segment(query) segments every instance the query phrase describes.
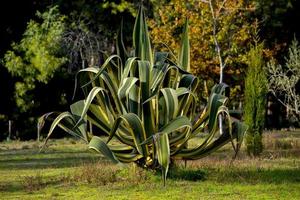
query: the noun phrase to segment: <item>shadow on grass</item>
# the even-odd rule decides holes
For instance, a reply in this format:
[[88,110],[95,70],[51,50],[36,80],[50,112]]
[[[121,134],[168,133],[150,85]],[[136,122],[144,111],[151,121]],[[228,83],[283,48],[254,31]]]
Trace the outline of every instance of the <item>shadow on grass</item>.
[[225,183],[243,183],[247,184],[270,183],[274,184],[295,183],[300,183],[300,168],[288,169],[249,169],[245,168],[239,169],[230,168],[226,169],[206,169],[208,176],[207,174],[207,179],[210,180],[215,180],[216,182]]
[[20,177],[19,181],[15,182],[12,182],[0,183],[0,194],[1,192],[5,192],[12,193],[22,191],[28,192],[30,193],[35,192],[50,186],[65,185],[71,185],[73,184],[69,181],[70,179],[69,175],[64,175],[49,177],[45,177],[39,174],[35,174],[37,175],[30,176]]
[[48,149],[40,152],[40,149],[18,149],[16,150],[8,150],[0,151],[0,158],[3,157],[14,156],[12,157],[19,156],[24,156],[41,155],[47,155],[58,154],[56,155],[62,154],[66,154],[85,153],[89,153],[89,151],[88,150],[84,150],[76,151],[72,149],[73,150],[58,150]]
[[16,151],[8,151],[0,155],[0,169],[18,170],[19,169],[31,169],[29,168],[39,169],[47,167],[53,167],[57,168],[73,166],[84,163],[92,163],[101,160],[105,161],[105,159],[98,154],[86,151],[75,152],[65,151],[58,151],[44,152],[38,153],[38,151],[33,150],[29,151],[20,150]]
[[75,166],[79,164],[99,161],[99,159],[103,159],[101,157],[97,158],[92,157],[80,156],[73,156],[75,157],[55,158],[29,158],[14,160],[1,160],[0,163],[0,169],[19,170],[26,169],[30,169],[35,168],[33,169],[53,168],[57,168],[70,167]]
[[206,180],[207,176],[207,172],[205,170],[199,169],[191,169],[183,168],[173,167],[175,168],[171,168],[168,174],[168,179],[178,180],[195,181],[202,181]]
[[218,183],[232,184],[236,183],[245,184],[260,184],[258,183],[267,184],[291,184],[300,183],[300,168],[277,169],[255,168],[236,168],[232,167],[212,168],[201,168],[195,169],[179,167],[171,168],[168,174],[168,179],[178,180],[195,181],[214,181]]

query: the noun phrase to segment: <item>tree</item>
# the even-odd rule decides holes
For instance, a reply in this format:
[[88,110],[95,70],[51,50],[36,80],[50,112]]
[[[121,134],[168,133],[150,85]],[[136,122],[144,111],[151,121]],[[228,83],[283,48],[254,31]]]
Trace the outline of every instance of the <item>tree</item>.
[[18,81],[15,84],[15,98],[17,106],[24,112],[33,107],[35,103],[33,96],[30,92],[36,88],[37,83],[46,83],[51,79],[58,68],[68,60],[60,54],[60,45],[65,27],[64,21],[66,17],[59,14],[58,7],[53,7],[43,13],[37,12],[37,16],[42,22],[40,23],[36,21],[32,20],[28,23],[26,31],[24,32],[22,40],[18,43],[12,43],[12,50],[7,51],[3,60],[5,66],[12,75],[18,77]]
[[[0,124],[2,129],[0,131],[5,132],[7,128],[7,120],[12,119],[17,127],[16,131],[20,130],[18,137],[21,139],[30,139],[36,136],[34,128],[36,117],[50,110],[60,110],[71,100],[73,89],[73,78],[72,74],[80,68],[103,62],[98,55],[102,52],[111,53],[113,50],[115,33],[120,24],[122,17],[132,19],[133,14],[131,11],[137,1],[132,2],[124,1],[113,1],[98,2],[87,0],[82,1],[58,0],[44,2],[32,2],[27,0],[22,3],[21,10],[17,12],[22,16],[14,21],[15,17],[12,16],[5,20],[5,24],[1,23],[3,26],[3,32],[7,32],[2,39],[0,52],[2,58],[6,52],[6,61],[5,57],[0,64],[1,90]],[[58,5],[62,14],[59,14],[58,7],[47,17],[42,16],[47,14],[38,14],[34,18],[34,13],[38,10],[42,11],[53,5]],[[33,56],[43,58],[40,63],[31,61]],[[61,59],[61,65],[57,65],[49,57]],[[22,71],[15,68],[15,61],[20,61],[19,66],[23,65]],[[126,31],[134,24],[131,23],[125,23]],[[46,52],[48,57],[38,56],[42,51]],[[4,9],[12,11],[16,2],[9,7]],[[29,19],[33,19],[28,23],[27,30],[23,33],[26,28],[23,24],[29,21]],[[59,36],[56,41],[49,38],[56,35]],[[47,59],[51,61],[48,66],[44,65]],[[49,21],[49,28],[45,28],[46,21]],[[48,32],[55,29],[58,31],[54,34]],[[38,78],[42,73],[48,75]],[[12,40],[19,41],[11,45]],[[10,45],[12,50],[7,51]],[[41,66],[46,66],[44,71]],[[66,87],[60,87],[63,83]],[[26,7],[26,12],[22,9]],[[16,26],[16,22],[21,22],[17,25]],[[79,55],[80,50],[83,54]],[[96,58],[93,62],[92,57]],[[87,43],[91,42],[92,46]],[[59,28],[59,24],[63,25]]]
[[299,89],[300,80],[300,46],[295,38],[291,44],[288,51],[288,55],[285,59],[285,63],[283,66],[280,64],[276,64],[274,59],[268,63],[267,67],[269,78],[269,90],[287,110],[287,114],[289,118],[299,122],[300,118],[300,99],[299,90],[297,87],[297,85]]
[[[160,45],[163,40],[171,49],[175,49],[179,44],[179,34],[185,20],[178,16],[186,16],[189,20],[190,27],[191,51],[191,59],[192,73],[206,80],[212,80],[219,83],[220,63],[223,67],[227,66],[224,75],[224,81],[229,82],[228,77],[232,77],[230,81],[235,80],[240,80],[240,75],[246,67],[246,57],[248,42],[251,41],[253,24],[247,18],[247,14],[252,11],[252,5],[243,0],[235,1],[230,0],[226,1],[202,1],[190,0],[186,1],[173,0],[169,1],[164,1],[155,8],[155,18],[151,21],[150,26],[152,28],[151,33],[155,47],[161,49],[165,49],[165,45]],[[220,56],[216,56],[216,40],[220,49]],[[219,57],[223,58],[223,62],[221,63]],[[213,6],[213,12],[210,10]]]
[[66,30],[63,37],[62,47],[69,59],[68,65],[69,64],[68,70],[71,74],[72,71],[78,71],[79,69],[83,69],[90,66],[98,65],[101,63],[100,56],[104,51],[108,49],[108,38],[100,33],[96,33],[90,30],[88,26],[88,21],[79,19],[75,19],[71,21]]
[[[63,0],[65,1],[58,1],[62,11],[68,16],[66,32],[64,33],[63,48],[68,56],[69,60],[69,71],[77,71],[80,69],[95,65],[101,64],[104,60],[105,54],[109,55],[115,50],[114,45],[115,47],[114,41],[117,30],[120,26],[122,18],[131,18],[136,13],[134,7],[137,1],[128,1],[124,0],[118,1],[92,1],[88,0],[78,1]],[[127,23],[132,20],[127,20],[125,25],[126,31],[134,25],[131,23]]]
[[285,50],[286,43],[292,39],[294,33],[299,33],[298,22],[294,19],[299,19],[300,15],[299,10],[300,2],[296,0],[262,0],[264,1],[258,0],[253,0],[254,4],[257,10],[254,12],[252,17],[260,19],[261,23],[260,37],[265,40],[265,46],[266,46],[272,49],[273,53],[283,53],[286,49]]
[[248,131],[246,137],[246,141],[247,151],[249,155],[257,156],[261,153],[263,149],[262,138],[262,134],[264,126],[266,105],[267,85],[267,79],[264,70],[263,48],[263,44],[256,44],[252,46],[248,54],[248,69],[245,81],[245,108],[244,113],[245,123],[249,126]]

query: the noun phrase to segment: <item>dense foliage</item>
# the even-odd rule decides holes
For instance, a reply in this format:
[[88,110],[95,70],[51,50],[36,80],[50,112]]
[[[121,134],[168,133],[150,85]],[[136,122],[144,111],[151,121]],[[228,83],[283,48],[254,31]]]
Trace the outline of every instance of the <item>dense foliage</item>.
[[262,134],[264,126],[266,105],[266,98],[268,90],[267,87],[267,81],[266,74],[264,70],[263,49],[263,44],[255,44],[255,46],[252,46],[248,54],[248,69],[245,81],[245,109],[244,114],[245,122],[249,127],[247,134],[246,139],[247,152],[251,155],[257,156],[261,153],[263,149],[262,142]]
[[34,106],[34,99],[32,95],[30,95],[30,91],[34,89],[38,83],[46,83],[53,77],[54,73],[60,66],[66,62],[66,59],[59,54],[60,50],[59,44],[62,40],[64,29],[64,16],[60,15],[57,7],[53,7],[49,11],[42,13],[37,12],[37,16],[41,19],[42,23],[33,20],[28,23],[26,31],[23,35],[23,39],[18,43],[12,43],[12,50],[7,51],[4,57],[4,65],[13,76],[17,76],[20,80],[15,83],[15,88],[16,104],[22,111],[26,111]]
[[[174,0],[169,1],[164,1],[156,6],[156,17],[151,21],[150,26],[152,28],[151,33],[155,47],[161,49],[167,49],[161,43],[162,41],[168,45],[171,49],[176,49],[179,45],[180,41],[178,37],[180,33],[180,27],[183,27],[184,21],[183,15],[188,18],[191,26],[190,32],[191,46],[191,72],[196,75],[204,79],[217,82],[219,78],[220,68],[220,62],[216,53],[216,48],[214,38],[215,33],[221,50],[221,56],[226,66],[225,73],[225,82],[234,82],[230,85],[238,85],[242,74],[245,72],[246,64],[246,56],[248,45],[252,38],[253,23],[246,17],[253,11],[252,4],[244,0],[234,1],[212,1],[212,11],[208,2],[191,0],[186,1]],[[216,24],[214,24],[212,13],[216,20]]]
[[[269,47],[271,51],[274,51],[274,53],[284,53],[285,47],[287,43],[291,41],[295,33],[299,33],[299,27],[297,26],[298,22],[294,19],[299,19],[300,13],[298,12],[299,8],[300,2],[296,0],[263,0],[265,1],[258,0],[254,0],[255,12],[253,12],[251,17],[257,18],[260,22],[260,26],[261,30],[260,35],[265,41],[267,41],[265,45]],[[277,56],[281,57],[280,55]],[[299,35],[296,36],[299,37]]]
[[[25,0],[21,2],[17,2],[18,6],[21,10],[17,11],[14,4],[10,2],[2,7],[5,10],[10,10],[12,6],[14,9],[11,13],[18,13],[18,17],[11,16],[10,12],[5,12],[5,16],[1,16],[1,36],[2,34],[0,54],[2,61],[0,64],[0,88],[1,94],[0,105],[0,141],[7,136],[8,126],[8,120],[12,120],[12,132],[13,138],[24,139],[31,139],[36,137],[36,130],[35,125],[38,116],[51,110],[56,110],[65,109],[66,103],[70,101],[72,97],[73,73],[82,67],[86,67],[93,63],[91,58],[95,58],[94,63],[98,65],[104,61],[99,55],[100,53],[113,51],[113,41],[116,30],[122,17],[131,19],[133,13],[127,10],[132,10],[125,5],[129,4],[133,8],[135,4],[124,1],[120,2],[116,1],[111,5],[106,2],[65,1],[39,2],[34,1],[30,3]],[[13,62],[17,60],[22,61],[16,68]],[[31,63],[32,59],[31,54],[36,57],[35,64]],[[53,25],[56,21],[64,27],[58,28],[59,24]],[[50,21],[48,29],[44,27],[46,23]],[[61,59],[61,64],[53,63]],[[36,10],[40,10],[39,14],[34,15]],[[41,56],[42,51],[47,56]],[[125,27],[131,27],[130,23]],[[24,71],[18,71],[20,67]],[[63,83],[66,87],[60,87]],[[54,11],[50,14],[49,9]],[[31,20],[28,26],[25,25]],[[6,62],[9,68],[5,67]],[[45,68],[45,63],[49,64]],[[45,19],[42,17],[48,15]],[[31,24],[36,25],[28,27]],[[57,29],[56,33],[52,32]],[[16,75],[21,73],[22,76]],[[27,44],[23,43],[27,40]]]

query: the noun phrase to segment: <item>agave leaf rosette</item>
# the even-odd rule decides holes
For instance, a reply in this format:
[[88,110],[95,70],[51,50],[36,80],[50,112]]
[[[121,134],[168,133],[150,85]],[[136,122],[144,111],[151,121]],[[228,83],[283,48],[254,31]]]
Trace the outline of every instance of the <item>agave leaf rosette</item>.
[[[160,52],[152,53],[149,35],[141,7],[136,19],[133,36],[134,46],[133,56],[125,50],[123,42],[118,37],[117,42],[118,55],[112,55],[99,67],[90,67],[79,71],[76,76],[76,87],[82,89],[86,97],[71,106],[71,111],[60,114],[54,121],[48,135],[48,139],[55,127],[59,126],[69,133],[86,141],[90,148],[104,155],[115,163],[124,163],[135,162],[141,166],[148,168],[162,169],[164,181],[166,178],[169,166],[172,160],[177,159],[191,160],[200,159],[231,141],[235,150],[239,149],[246,129],[245,125],[235,119],[231,118],[227,107],[228,99],[228,86],[220,83],[213,88],[206,107],[200,115],[196,111],[198,100],[195,92],[200,84],[198,78],[188,72],[190,63],[189,58],[188,21],[184,26],[181,48],[177,59],[170,53]],[[225,130],[223,134],[219,135],[218,120],[218,115],[223,115]],[[192,138],[199,144],[189,147],[188,143]],[[197,140],[200,135],[201,139]]]

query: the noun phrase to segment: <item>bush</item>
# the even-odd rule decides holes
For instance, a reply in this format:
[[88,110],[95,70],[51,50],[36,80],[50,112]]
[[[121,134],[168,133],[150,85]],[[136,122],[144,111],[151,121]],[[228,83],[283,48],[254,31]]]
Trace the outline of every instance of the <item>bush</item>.
[[[90,67],[79,71],[76,78],[84,93],[86,98],[75,103],[70,106],[71,112],[60,113],[51,125],[46,141],[46,143],[56,126],[58,126],[72,135],[80,138],[89,144],[89,147],[103,154],[113,162],[117,164],[135,162],[141,167],[156,170],[161,169],[165,181],[170,164],[175,159],[193,160],[202,158],[231,141],[236,140],[234,147],[237,152],[241,144],[246,127],[237,120],[231,119],[227,108],[229,88],[226,84],[219,84],[213,87],[211,95],[208,99],[208,103],[199,118],[196,112],[196,106],[198,102],[196,93],[199,83],[198,78],[189,73],[190,65],[188,29],[188,21],[185,22],[180,53],[177,59],[173,54],[166,52],[152,52],[149,35],[142,8],[141,7],[137,16],[133,33],[133,44],[134,50],[132,55],[126,51],[122,40],[118,37],[117,48],[120,55],[112,55],[99,67]],[[196,147],[188,148],[188,141],[207,130],[204,140],[199,141]],[[218,134],[218,117],[222,113],[226,121],[224,134]],[[40,119],[40,125],[48,115],[47,114]]]
[[261,153],[263,149],[262,138],[262,134],[264,126],[266,105],[266,96],[268,91],[267,86],[267,79],[264,71],[263,48],[263,44],[257,44],[251,48],[248,55],[248,69],[246,78],[245,83],[245,122],[249,127],[248,132],[246,137],[246,141],[247,151],[249,155],[257,156]]

